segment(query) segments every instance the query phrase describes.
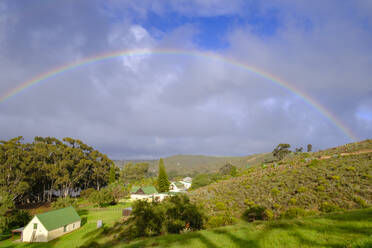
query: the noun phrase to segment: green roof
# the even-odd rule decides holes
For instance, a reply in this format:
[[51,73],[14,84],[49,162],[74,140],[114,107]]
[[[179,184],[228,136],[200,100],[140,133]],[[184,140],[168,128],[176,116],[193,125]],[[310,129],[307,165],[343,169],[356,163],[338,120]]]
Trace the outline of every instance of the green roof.
[[47,230],[50,231],[81,220],[81,218],[80,217],[72,206],[65,208],[51,211],[40,214],[37,214],[36,216]]
[[155,187],[153,186],[147,186],[143,187],[137,186],[132,186],[131,191],[131,193],[136,193],[139,189],[143,189],[141,190],[147,195],[155,194],[158,193]]

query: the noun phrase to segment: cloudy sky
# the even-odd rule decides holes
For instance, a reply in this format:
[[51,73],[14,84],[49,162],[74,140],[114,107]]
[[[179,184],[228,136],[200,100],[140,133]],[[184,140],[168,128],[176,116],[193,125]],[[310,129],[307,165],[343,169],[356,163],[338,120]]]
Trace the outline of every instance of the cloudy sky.
[[[310,143],[317,149],[348,143],[352,140],[338,125],[301,97],[262,76],[228,62],[233,60],[259,69],[281,79],[308,96],[331,113],[359,140],[372,138],[372,0],[293,1],[289,0],[160,0],[156,1],[82,0],[47,1],[43,0],[26,1],[2,0],[0,4],[0,97],[25,82],[57,67],[89,57],[113,52],[140,49],[149,53],[118,57],[81,66],[42,81],[0,102],[0,140],[23,135],[26,141],[31,141],[34,136],[74,137],[82,140],[114,158],[154,158],[177,154],[240,155],[271,151],[276,144],[285,142],[297,147]],[[228,60],[192,55],[189,51],[216,54]],[[172,54],[158,53],[159,49],[175,49],[183,52]]]

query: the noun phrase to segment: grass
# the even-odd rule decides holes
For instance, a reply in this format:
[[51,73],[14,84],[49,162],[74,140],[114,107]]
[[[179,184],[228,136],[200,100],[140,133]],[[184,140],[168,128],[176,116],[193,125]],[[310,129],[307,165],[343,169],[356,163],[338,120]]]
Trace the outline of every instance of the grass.
[[241,222],[236,225],[180,235],[168,235],[139,241],[124,245],[123,243],[115,247],[149,247],[153,246],[158,247],[206,247],[210,248],[221,247],[243,247],[264,248],[281,247],[285,248],[296,247],[366,247],[372,247],[372,209],[365,209],[363,210],[356,210],[344,213],[335,214],[318,217],[310,217],[292,220],[282,220],[263,222],[257,222],[251,223]]
[[[138,240],[130,243],[122,242],[113,242],[114,233],[107,232],[121,216],[121,211],[118,211],[119,207],[100,210],[80,210],[79,212],[84,220],[86,216],[86,222],[81,228],[48,243],[36,243],[30,244],[26,243],[14,242],[10,240],[0,241],[0,247],[12,248],[25,247],[66,247],[71,248],[86,245],[86,247],[125,247],[129,248],[152,247],[201,247],[213,248],[218,247],[251,247],[255,248],[276,247],[290,248],[291,247],[329,247],[333,248],[340,247],[372,247],[372,209],[355,210],[341,213],[337,213],[315,217],[306,217],[298,219],[269,221],[259,221],[251,223],[241,221],[236,225],[213,229],[187,233],[179,235],[168,235]],[[106,228],[96,229],[96,221],[102,218]]]
[[[96,226],[98,220],[102,220],[105,227],[112,227],[114,224],[116,222],[122,218],[122,209],[129,206],[129,202],[116,205],[101,209],[97,209],[90,206],[86,208],[79,210],[78,212],[82,219],[82,227],[76,231],[72,232],[52,241],[47,243],[29,243],[15,242],[10,239],[2,241],[0,241],[0,247],[14,248],[23,247],[54,247],[69,248],[78,247],[89,241],[97,235],[101,233],[103,229],[97,229]],[[99,240],[104,243],[108,238],[103,237]],[[15,238],[19,239],[19,235]]]

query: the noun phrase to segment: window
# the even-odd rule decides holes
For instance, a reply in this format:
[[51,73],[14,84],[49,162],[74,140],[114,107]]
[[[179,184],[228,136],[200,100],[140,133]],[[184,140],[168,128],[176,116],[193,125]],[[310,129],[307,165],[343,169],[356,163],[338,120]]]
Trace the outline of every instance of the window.
[[64,232],[66,232],[66,230],[67,226],[65,224],[64,228]]
[[73,224],[73,228],[75,228],[75,224]]
[[33,229],[37,229],[37,223],[34,223]]

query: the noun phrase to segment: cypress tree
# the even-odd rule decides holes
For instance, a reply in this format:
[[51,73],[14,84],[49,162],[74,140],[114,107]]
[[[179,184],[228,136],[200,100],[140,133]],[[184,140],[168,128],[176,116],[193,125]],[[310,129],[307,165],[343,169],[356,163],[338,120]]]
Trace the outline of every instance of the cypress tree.
[[170,183],[168,179],[165,168],[163,159],[161,158],[159,161],[159,169],[158,180],[158,184],[159,192],[168,192],[169,190]]

